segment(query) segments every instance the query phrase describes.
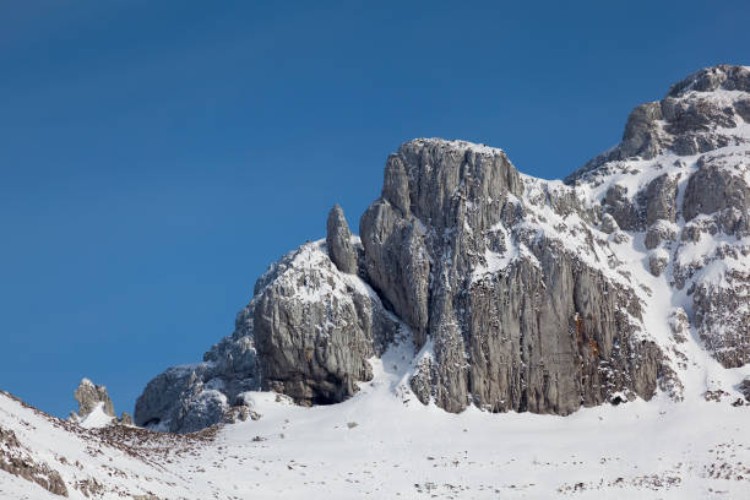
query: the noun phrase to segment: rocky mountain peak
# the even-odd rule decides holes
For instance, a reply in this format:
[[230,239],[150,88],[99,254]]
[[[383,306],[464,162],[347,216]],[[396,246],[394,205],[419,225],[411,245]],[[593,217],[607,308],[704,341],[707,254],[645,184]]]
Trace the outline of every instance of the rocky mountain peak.
[[[502,150],[463,141],[434,139],[416,139],[403,144],[397,151],[389,157],[386,166],[382,198],[404,214],[412,213],[417,218],[444,226],[449,213],[456,208],[455,198],[459,197],[483,205],[496,205],[509,193],[515,196],[521,196],[523,189],[519,174]],[[495,222],[488,219],[478,222],[489,227]],[[442,197],[437,199],[431,197],[437,194]]]
[[336,205],[328,214],[325,240],[306,244],[274,263],[256,283],[253,300],[238,314],[234,332],[206,352],[203,363],[172,368],[150,382],[136,406],[136,424],[186,433],[224,420],[237,409],[252,406],[250,391],[271,389],[305,405],[336,403],[352,396],[374,375],[369,361],[399,344],[415,351],[404,388],[423,402],[457,413],[472,405],[491,412],[524,411],[565,415],[587,406],[652,398],[659,390],[677,401],[700,390],[683,382],[710,379],[706,373],[744,365],[750,361],[750,117],[746,67],[719,66],[700,71],[673,87],[663,100],[641,105],[630,114],[622,142],[561,182],[522,176],[502,150],[460,141],[417,139],[403,144],[387,159],[381,196],[360,216],[359,237],[352,235],[342,209]]
[[666,97],[659,101],[642,104],[634,109],[628,118],[621,143],[611,150],[599,155],[564,180],[571,185],[580,179],[600,175],[599,170],[606,166],[604,174],[617,166],[616,162],[635,160],[651,160],[659,156],[672,154],[682,157],[688,157],[732,146],[745,146],[750,144],[750,67],[722,65],[701,70],[671,88]]

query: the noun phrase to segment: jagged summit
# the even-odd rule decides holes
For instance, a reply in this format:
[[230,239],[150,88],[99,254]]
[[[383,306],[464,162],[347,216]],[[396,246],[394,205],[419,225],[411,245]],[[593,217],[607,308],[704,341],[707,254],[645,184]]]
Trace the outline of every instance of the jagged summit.
[[430,147],[456,151],[470,151],[482,154],[493,155],[506,154],[501,148],[489,146],[484,144],[475,143],[463,140],[452,140],[436,137],[430,138],[417,138],[407,141],[400,146],[398,151],[406,150],[423,147]]
[[[698,72],[674,87],[662,101],[641,105],[630,115],[622,143],[566,179],[567,184],[521,175],[501,149],[435,138],[407,141],[387,158],[381,196],[360,217],[359,237],[352,235],[344,211],[336,205],[328,215],[325,240],[306,244],[284,257],[257,281],[253,300],[238,314],[235,331],[207,352],[202,363],[169,369],[150,383],[136,404],[136,424],[186,433],[251,411],[254,390],[274,390],[304,405],[337,403],[353,396],[373,375],[370,360],[400,345],[413,353],[409,371],[395,390],[412,394],[420,401],[456,413],[473,406],[494,412],[525,411],[566,415],[582,407],[652,398],[660,393],[676,401],[714,391],[711,380],[740,380],[744,373],[724,371],[750,362],[750,98],[745,67],[719,66]],[[737,388],[732,385],[721,388],[729,395]]]
[[689,157],[726,147],[750,145],[750,67],[721,65],[701,70],[679,83],[673,85],[665,98],[660,101],[645,103],[635,108],[628,118],[621,144],[596,157],[565,179],[566,183],[573,184],[583,179],[590,181],[622,168],[621,162],[633,160],[652,160],[659,156]]
[[692,92],[713,92],[719,90],[750,92],[750,66],[743,66],[723,64],[701,69],[671,87],[668,94],[669,97],[680,97]]

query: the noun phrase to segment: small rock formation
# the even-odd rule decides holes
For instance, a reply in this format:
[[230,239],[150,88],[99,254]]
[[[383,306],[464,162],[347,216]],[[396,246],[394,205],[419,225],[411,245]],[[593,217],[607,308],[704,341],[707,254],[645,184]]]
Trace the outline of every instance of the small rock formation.
[[330,259],[341,272],[349,274],[357,274],[357,256],[356,251],[352,243],[352,235],[346,220],[342,209],[339,205],[335,205],[329,213],[327,221],[327,228],[326,245]]
[[600,230],[606,234],[612,234],[616,232],[620,229],[618,224],[614,217],[608,213],[604,213],[602,217],[602,221],[600,226]]
[[100,407],[102,412],[105,416],[111,417],[111,423],[126,425],[133,425],[132,417],[127,412],[123,412],[120,418],[116,418],[113,404],[108,394],[106,387],[95,384],[87,378],[83,378],[75,392],[74,395],[79,407],[78,412],[72,412],[70,416],[70,420],[83,425],[87,425],[87,418]]
[[120,418],[119,419],[119,423],[123,425],[131,426],[134,425],[133,419],[131,415],[127,412],[123,411]]
[[96,385],[90,380],[84,377],[80,383],[74,394],[76,400],[79,408],[77,413],[78,419],[83,419],[89,415],[101,404],[105,414],[114,418],[115,414],[113,404],[108,394],[105,386]]

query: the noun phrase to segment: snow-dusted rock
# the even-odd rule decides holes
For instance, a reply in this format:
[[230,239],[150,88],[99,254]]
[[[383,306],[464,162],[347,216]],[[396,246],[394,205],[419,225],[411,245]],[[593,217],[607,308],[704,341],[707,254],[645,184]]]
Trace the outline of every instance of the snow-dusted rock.
[[750,308],[747,301],[750,291],[750,130],[747,111],[750,97],[750,67],[720,65],[699,71],[673,87],[663,100],[637,109],[630,118],[622,143],[612,151],[598,157],[565,180],[588,195],[593,203],[600,201],[605,212],[612,214],[620,226],[638,235],[645,230],[644,243],[647,249],[660,249],[648,256],[649,271],[658,276],[663,274],[670,281],[671,291],[691,314],[691,325],[710,353],[726,367],[739,367],[750,361]]
[[[424,403],[431,399],[448,411],[460,411],[472,404],[494,411],[512,410],[567,414],[584,405],[600,404],[615,392],[623,391],[651,398],[660,369],[660,352],[652,342],[635,341],[635,334],[641,330],[641,305],[629,285],[608,275],[609,267],[581,257],[584,252],[595,258],[598,248],[587,225],[590,214],[576,203],[572,188],[529,179],[526,183],[502,151],[461,142],[431,139],[408,142],[388,161],[383,195],[362,217],[361,232],[368,272],[373,283],[414,331],[423,331],[434,341],[434,360],[420,368],[412,385]],[[567,220],[580,227],[570,230],[552,225]],[[423,270],[402,281],[397,278],[416,268]],[[414,247],[415,238],[420,252],[388,250]],[[420,334],[415,339],[419,348],[424,339]],[[416,318],[409,311],[423,311]]]
[[[357,382],[369,380],[373,375],[367,359],[382,352],[393,337],[399,324],[382,306],[377,295],[357,276],[340,271],[328,255],[323,241],[304,245],[275,263],[256,283],[254,299],[237,316],[234,333],[221,341],[205,354],[203,363],[170,368],[150,382],[136,403],[135,424],[156,429],[177,432],[192,432],[221,422],[243,412],[236,408],[246,406],[243,393],[261,388],[287,394],[300,404],[341,402],[357,390]],[[350,245],[353,250],[358,243],[350,236]]]
[[136,402],[134,418],[135,424],[158,430],[183,433],[196,431],[221,422],[224,418],[224,414],[236,405],[242,405],[241,400],[236,400],[238,395],[249,390],[255,390],[260,387],[260,383],[255,349],[252,337],[242,335],[242,313],[238,317],[238,328],[233,335],[224,339],[204,355],[204,362],[193,365],[185,365],[170,368],[150,381]]
[[284,258],[272,271],[274,278],[258,291],[254,303],[253,319],[255,340],[261,365],[263,388],[283,393],[304,404],[341,402],[357,390],[356,382],[371,380],[372,371],[367,359],[382,352],[399,325],[383,308],[376,294],[356,276],[340,271],[328,256],[321,241],[305,245]]
[[747,117],[750,69],[742,66],[719,65],[699,71],[673,86],[663,100],[637,106],[628,119],[622,141],[617,147],[593,159],[582,168],[566,178],[566,182],[571,183],[583,178],[589,173],[614,162],[637,159],[652,160],[658,156],[671,153],[681,156],[690,156],[733,145],[749,145],[750,139],[744,133],[737,134],[734,129]]
[[136,425],[167,431],[184,433],[196,431],[221,422],[224,418],[224,414],[234,406],[243,404],[238,396],[247,391],[260,389],[259,369],[252,333],[252,303],[237,315],[233,334],[223,339],[204,354],[204,362],[192,365],[184,365],[170,368],[150,381],[137,401],[133,418]]
[[75,398],[78,403],[78,411],[76,417],[83,420],[96,410],[100,410],[103,414],[114,419],[115,415],[113,404],[108,394],[106,387],[94,384],[91,380],[84,378],[80,383],[74,394]]
[[302,404],[339,402],[355,393],[357,383],[372,377],[368,359],[383,352],[398,329],[412,335],[416,351],[422,349],[409,384],[418,399],[457,413],[471,404],[487,410],[567,414],[583,406],[651,398],[659,388],[677,400],[684,398],[681,376],[705,364],[704,348],[725,367],[740,367],[750,360],[750,87],[749,68],[719,65],[696,73],[674,86],[663,100],[638,106],[628,119],[622,142],[559,183],[520,175],[502,150],[460,141],[421,139],[407,142],[387,159],[382,196],[369,207],[360,220],[361,243],[351,235],[342,211],[336,207],[329,213],[326,242],[307,244],[283,258],[258,280],[252,302],[238,315],[235,332],[212,348],[198,365],[171,369],[152,381],[137,404],[135,419],[139,425],[150,424],[184,432],[218,422],[241,403],[240,393],[261,388],[283,392]]

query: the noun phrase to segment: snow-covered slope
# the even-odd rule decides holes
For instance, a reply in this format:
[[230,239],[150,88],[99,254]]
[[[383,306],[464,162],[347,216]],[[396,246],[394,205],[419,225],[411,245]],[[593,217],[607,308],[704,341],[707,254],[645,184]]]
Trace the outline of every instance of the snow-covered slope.
[[211,439],[213,431],[189,437],[154,433],[131,427],[114,426],[88,429],[47,415],[23,404],[6,393],[0,393],[0,498],[48,498],[60,495],[74,498],[97,497],[164,498],[187,497],[192,495],[188,483],[180,474],[179,470],[168,470],[164,464],[190,453],[198,453],[201,444]]
[[[651,401],[593,408],[564,417],[511,413],[499,415],[470,408],[460,414],[450,414],[435,406],[422,406],[409,390],[408,376],[414,366],[412,345],[395,345],[379,359],[371,359],[375,377],[350,399],[337,405],[301,407],[271,392],[253,392],[248,395],[259,418],[191,435],[172,435],[119,427],[86,431],[42,415],[5,396],[0,396],[0,429],[12,431],[37,464],[46,464],[60,474],[70,498],[145,498],[234,499],[267,498],[303,499],[317,496],[334,499],[369,498],[545,498],[570,496],[576,498],[660,498],[664,499],[743,498],[750,489],[750,421],[747,408],[698,399],[677,403],[661,395]],[[44,489],[24,479],[0,470],[0,498],[56,498]],[[0,462],[7,460],[8,446],[3,441]]]

